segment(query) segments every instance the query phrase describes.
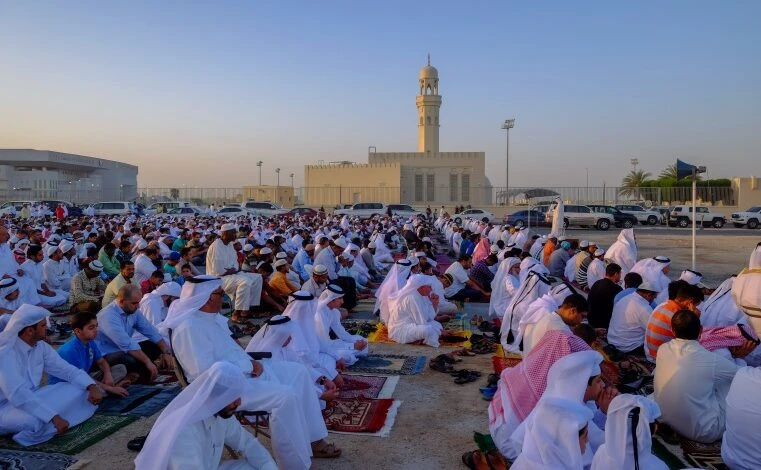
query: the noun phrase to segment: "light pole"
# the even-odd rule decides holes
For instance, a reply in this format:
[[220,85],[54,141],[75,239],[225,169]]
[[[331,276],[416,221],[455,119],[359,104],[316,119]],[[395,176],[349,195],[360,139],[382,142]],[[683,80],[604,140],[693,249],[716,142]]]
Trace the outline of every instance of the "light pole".
[[639,165],[639,160],[636,158],[632,158],[630,159],[630,163],[632,166],[634,171],[636,172],[637,168],[638,163]]
[[515,118],[510,119],[506,119],[500,128],[506,130],[506,172],[505,197],[505,205],[509,204],[508,203],[509,175],[509,130],[514,127],[515,123]]
[[262,161],[258,161],[256,164],[257,167],[259,167],[259,186],[261,186],[262,182],[262,174],[261,174],[263,162]]
[[291,185],[293,189],[294,186],[294,178],[295,174],[291,172],[289,176],[291,180]]
[[590,169],[586,168],[586,202],[589,203],[589,170]]
[[276,168],[275,171],[275,172],[277,175],[277,187],[279,187],[279,180],[280,168]]

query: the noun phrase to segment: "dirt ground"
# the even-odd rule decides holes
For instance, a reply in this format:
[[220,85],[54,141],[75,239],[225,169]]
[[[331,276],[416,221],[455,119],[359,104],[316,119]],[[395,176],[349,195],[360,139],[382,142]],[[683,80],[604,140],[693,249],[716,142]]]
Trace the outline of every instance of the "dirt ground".
[[[393,396],[402,401],[390,436],[386,438],[331,434],[328,439],[343,449],[342,457],[335,460],[313,460],[313,469],[452,469],[465,468],[460,462],[460,454],[474,448],[472,437],[474,431],[488,432],[486,409],[488,403],[481,398],[477,387],[485,384],[485,377],[491,370],[490,355],[465,357],[456,367],[480,370],[485,374],[481,381],[457,386],[451,377],[426,368],[420,375],[401,377]],[[747,263],[752,250],[761,239],[759,235],[721,235],[707,232],[699,233],[697,269],[704,274],[706,284],[714,287],[729,275],[739,272]],[[78,455],[80,468],[97,469],[131,469],[136,454],[126,449],[126,444],[131,438],[146,434],[158,415],[135,422]],[[637,232],[640,257],[665,254],[671,257],[675,278],[682,269],[689,268],[691,256],[689,232],[643,232]],[[441,347],[438,351],[428,347],[390,344],[371,344],[372,352],[432,356],[453,350]],[[618,231],[605,232],[570,231],[569,236],[592,240],[607,248],[615,240]],[[485,304],[476,304],[466,307],[467,313],[483,313]],[[264,445],[269,447],[269,440],[262,438]]]

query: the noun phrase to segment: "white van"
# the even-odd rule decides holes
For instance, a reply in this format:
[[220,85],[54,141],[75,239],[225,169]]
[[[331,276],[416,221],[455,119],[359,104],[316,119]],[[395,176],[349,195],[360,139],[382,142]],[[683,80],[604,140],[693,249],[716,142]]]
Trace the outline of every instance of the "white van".
[[156,215],[159,206],[164,206],[164,214],[173,209],[180,208],[192,207],[192,203],[187,201],[167,201],[165,202],[158,202],[148,205],[144,211],[145,215]]
[[133,206],[131,202],[116,201],[111,202],[99,202],[94,204],[93,206],[96,216],[107,215],[128,215],[134,213]]

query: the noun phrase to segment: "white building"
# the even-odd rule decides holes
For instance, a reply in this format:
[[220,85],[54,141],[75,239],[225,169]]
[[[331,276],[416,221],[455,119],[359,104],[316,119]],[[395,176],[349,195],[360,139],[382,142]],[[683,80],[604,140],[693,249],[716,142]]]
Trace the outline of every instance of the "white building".
[[309,165],[305,167],[305,203],[309,205],[329,205],[363,202],[407,203],[418,205],[471,205],[475,206],[491,204],[491,184],[485,174],[485,152],[440,152],[439,147],[440,110],[442,98],[439,94],[439,81],[437,68],[430,66],[430,62],[420,70],[418,85],[419,94],[416,99],[417,110],[418,142],[417,152],[369,152],[367,164],[344,163],[324,165]]
[[0,200],[65,200],[76,204],[100,201],[126,201],[136,198],[137,179],[138,167],[130,164],[86,156],[44,150],[22,149],[0,149]]

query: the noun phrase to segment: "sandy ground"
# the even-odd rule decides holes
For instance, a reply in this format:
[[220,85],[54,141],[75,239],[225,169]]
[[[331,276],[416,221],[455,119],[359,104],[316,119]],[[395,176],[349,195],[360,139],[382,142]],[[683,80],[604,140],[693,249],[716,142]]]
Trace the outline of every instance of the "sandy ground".
[[[335,460],[314,460],[313,469],[453,469],[464,468],[460,462],[460,454],[474,448],[472,437],[474,431],[488,432],[486,409],[488,403],[479,396],[478,387],[485,384],[485,377],[491,370],[490,355],[465,357],[457,367],[484,371],[484,378],[471,384],[455,385],[451,377],[426,368],[419,376],[401,376],[393,397],[403,401],[397,416],[395,425],[388,438],[330,434],[329,439],[343,449],[342,457]],[[703,273],[708,286],[715,286],[731,274],[739,272],[746,265],[751,251],[761,239],[760,234],[724,235],[706,230],[699,233],[697,269]],[[126,445],[131,438],[146,434],[156,417],[142,419],[128,426],[78,455],[82,467],[96,469],[124,469],[133,468],[134,453],[127,450]],[[666,254],[671,257],[675,277],[683,269],[690,267],[691,254],[689,231],[643,231],[637,233],[640,257]],[[437,351],[427,347],[389,344],[371,344],[372,352],[433,356],[453,349],[444,347]],[[580,231],[569,231],[569,236],[592,240],[605,247],[610,246],[619,232]],[[465,308],[470,313],[483,313],[484,304],[474,304]],[[261,441],[268,447],[270,442],[264,437]]]

